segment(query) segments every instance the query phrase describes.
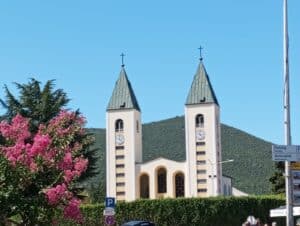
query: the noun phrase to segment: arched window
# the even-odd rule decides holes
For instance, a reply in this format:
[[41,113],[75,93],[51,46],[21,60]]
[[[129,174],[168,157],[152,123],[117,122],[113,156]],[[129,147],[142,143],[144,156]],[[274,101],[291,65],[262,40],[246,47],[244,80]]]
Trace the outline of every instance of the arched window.
[[195,121],[196,127],[204,127],[204,116],[202,114],[198,114],[196,117]]
[[175,193],[176,197],[184,197],[184,174],[182,173],[177,173],[175,176]]
[[157,175],[157,189],[158,193],[166,193],[167,191],[167,173],[165,168],[160,168],[159,170],[158,168]]
[[123,131],[124,123],[123,125],[123,120],[119,119],[115,122],[115,130],[116,132],[120,132]]
[[140,176],[140,198],[144,198],[145,199],[149,198],[149,176],[146,174],[144,174]]

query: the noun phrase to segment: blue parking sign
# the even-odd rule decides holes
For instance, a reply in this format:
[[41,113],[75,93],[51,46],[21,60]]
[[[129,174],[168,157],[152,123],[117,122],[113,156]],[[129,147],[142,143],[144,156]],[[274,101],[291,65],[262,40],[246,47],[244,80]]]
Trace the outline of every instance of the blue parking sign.
[[105,207],[115,208],[115,198],[113,197],[106,197],[105,200]]

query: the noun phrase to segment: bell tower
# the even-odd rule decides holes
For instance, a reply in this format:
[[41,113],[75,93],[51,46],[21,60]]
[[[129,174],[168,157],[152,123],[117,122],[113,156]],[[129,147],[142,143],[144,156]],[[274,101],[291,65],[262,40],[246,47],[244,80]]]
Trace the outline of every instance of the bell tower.
[[201,197],[216,196],[222,194],[222,185],[221,181],[222,177],[221,160],[221,148],[220,125],[220,120],[219,105],[201,57],[200,62],[193,80],[185,105],[185,119],[186,153],[187,168],[186,193],[186,197]]
[[121,72],[115,86],[107,108],[106,117],[106,188],[107,196],[112,197],[116,197],[117,200],[122,201],[132,201],[136,199],[136,169],[135,164],[142,161],[142,139],[141,114],[139,106],[128,78],[123,63],[122,65]]

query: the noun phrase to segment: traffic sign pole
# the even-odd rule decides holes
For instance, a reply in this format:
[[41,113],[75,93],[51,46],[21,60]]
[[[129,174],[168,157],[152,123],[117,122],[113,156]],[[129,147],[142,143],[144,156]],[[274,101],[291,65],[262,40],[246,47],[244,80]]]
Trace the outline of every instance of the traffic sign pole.
[[[283,0],[283,39],[284,49],[283,53],[284,57],[284,124],[285,140],[285,144],[287,145],[291,145],[291,140],[290,117],[290,103],[289,82],[289,64],[288,55],[289,57],[288,50],[288,40],[289,42],[288,33],[288,27],[287,4],[287,0]],[[293,216],[293,207],[292,200],[293,192],[291,188],[292,183],[291,182],[291,176],[290,163],[289,161],[285,161],[286,191],[286,202],[287,210],[286,225],[288,226],[292,226],[294,225]]]
[[110,226],[115,224],[115,198],[113,197],[106,197],[105,200],[105,208],[103,212],[105,223],[106,225]]

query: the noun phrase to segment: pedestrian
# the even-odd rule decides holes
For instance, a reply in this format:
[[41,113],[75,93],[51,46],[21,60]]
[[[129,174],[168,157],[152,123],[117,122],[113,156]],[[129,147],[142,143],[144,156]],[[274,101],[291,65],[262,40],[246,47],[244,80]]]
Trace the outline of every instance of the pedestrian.
[[296,226],[300,226],[300,219],[299,217],[296,221]]
[[251,224],[247,221],[243,223],[242,226],[251,226]]
[[262,226],[263,225],[259,218],[257,218],[256,221],[256,226]]
[[250,226],[256,226],[257,225],[257,221],[254,216],[248,216],[247,218],[247,222],[251,223],[250,224]]

